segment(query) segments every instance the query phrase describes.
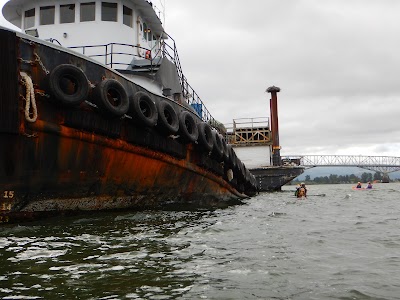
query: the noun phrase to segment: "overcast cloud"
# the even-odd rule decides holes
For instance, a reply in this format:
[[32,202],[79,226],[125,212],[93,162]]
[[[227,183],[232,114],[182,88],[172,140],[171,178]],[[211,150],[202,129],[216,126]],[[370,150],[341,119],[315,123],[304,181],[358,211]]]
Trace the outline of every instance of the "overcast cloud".
[[176,41],[184,73],[213,116],[222,123],[231,123],[234,118],[258,117],[269,116],[269,95],[264,91],[271,85],[279,86],[278,102],[281,155],[308,154],[390,155],[398,156],[400,145],[400,129],[398,120],[400,113],[400,19],[398,15],[400,8],[400,0],[250,0],[246,1],[232,0],[217,1],[213,0],[166,0],[166,30]]

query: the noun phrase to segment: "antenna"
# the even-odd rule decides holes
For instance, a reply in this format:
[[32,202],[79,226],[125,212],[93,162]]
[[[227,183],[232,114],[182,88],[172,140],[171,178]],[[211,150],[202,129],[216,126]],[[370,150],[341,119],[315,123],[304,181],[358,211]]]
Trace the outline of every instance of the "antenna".
[[[165,4],[165,0],[159,0],[158,2],[157,0],[157,5],[152,5],[154,10],[158,16],[162,23],[165,30],[165,19],[166,21],[165,14],[165,9],[166,5]],[[146,0],[150,3],[153,3],[148,0]],[[159,6],[161,6],[161,10],[160,8]],[[162,13],[162,17],[161,19],[161,15]]]
[[165,22],[166,18],[165,17],[165,8],[166,10],[165,0],[160,0],[160,5],[162,6],[163,20],[163,24],[164,30],[166,25]]

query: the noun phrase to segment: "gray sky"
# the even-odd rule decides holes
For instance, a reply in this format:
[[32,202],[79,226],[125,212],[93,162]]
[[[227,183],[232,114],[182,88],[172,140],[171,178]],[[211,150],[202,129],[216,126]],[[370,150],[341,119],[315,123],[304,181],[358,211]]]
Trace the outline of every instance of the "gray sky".
[[264,91],[271,85],[280,86],[278,101],[281,155],[304,154],[332,154],[400,156],[400,128],[398,119],[400,115],[400,19],[398,15],[400,8],[400,0],[249,0],[245,1],[233,0],[218,1],[214,0],[166,0],[166,30],[176,41],[183,70],[191,85],[201,97],[211,114],[222,123],[231,123],[234,118],[260,117],[269,116],[269,95]]

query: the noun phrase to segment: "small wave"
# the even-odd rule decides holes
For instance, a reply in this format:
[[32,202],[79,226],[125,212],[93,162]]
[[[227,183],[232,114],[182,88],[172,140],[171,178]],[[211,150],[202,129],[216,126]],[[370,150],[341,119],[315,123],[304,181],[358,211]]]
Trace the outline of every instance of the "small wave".
[[0,236],[9,236],[15,234],[27,233],[31,232],[35,232],[39,231],[39,226],[35,226],[29,225],[26,226],[18,225],[15,226],[11,224],[12,225],[4,225],[4,227],[2,228],[0,228]]
[[268,216],[273,217],[278,217],[286,215],[286,213],[272,212],[269,214],[268,215]]
[[362,292],[354,289],[350,290],[349,289],[349,294],[351,294],[347,296],[343,296],[338,299],[342,299],[345,300],[356,299],[362,299],[367,300],[371,299],[376,299],[376,297],[373,297]]
[[249,269],[235,269],[233,270],[229,270],[228,273],[237,274],[241,274],[246,275],[251,273],[253,272]]
[[17,254],[15,258],[8,258],[8,260],[15,262],[19,261],[28,260],[49,259],[53,259],[57,257],[62,256],[66,254],[67,250],[50,250],[45,248],[35,247],[29,247],[28,249],[24,251]]
[[96,258],[101,261],[116,260],[122,260],[129,261],[139,259],[143,259],[148,256],[148,253],[146,252],[133,253],[131,252],[126,252],[122,253],[116,253],[107,255],[103,255]]
[[31,296],[16,295],[12,296],[7,296],[1,299],[8,299],[6,300],[11,299],[42,299],[42,297],[35,296]]

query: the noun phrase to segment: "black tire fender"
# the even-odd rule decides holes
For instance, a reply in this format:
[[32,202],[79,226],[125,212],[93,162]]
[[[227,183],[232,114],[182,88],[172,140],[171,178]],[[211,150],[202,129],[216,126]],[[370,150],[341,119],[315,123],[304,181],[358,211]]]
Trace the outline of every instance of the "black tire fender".
[[239,174],[239,178],[243,181],[245,181],[246,171],[246,169],[244,164],[241,160],[240,165],[241,165],[240,169],[241,167],[241,172]]
[[212,151],[214,143],[213,141],[212,130],[210,126],[206,123],[204,122],[202,122],[198,124],[199,137],[198,140],[199,144],[205,148],[207,152],[208,151]]
[[95,89],[95,94],[94,101],[105,115],[111,117],[120,117],[127,113],[129,108],[129,100],[126,92],[124,88],[120,82],[114,79],[105,79],[98,84]]
[[224,151],[222,143],[222,138],[219,133],[215,130],[212,131],[213,135],[213,153],[218,160],[222,159],[223,153]]
[[235,169],[237,166],[237,157],[235,152],[232,146],[230,145],[228,145],[229,150],[230,154],[229,163],[232,169]]
[[143,125],[150,127],[154,127],[157,123],[158,116],[157,109],[156,105],[147,93],[140,91],[134,94],[130,99],[130,104],[128,112],[134,119],[134,120]]
[[230,161],[229,160],[229,152],[228,145],[227,145],[225,140],[221,135],[222,140],[223,152],[223,160],[226,162]]
[[239,160],[240,159],[236,157],[236,168],[234,169],[234,173],[235,177],[239,180],[242,180],[243,178],[243,163]]
[[258,188],[257,180],[255,176],[253,174],[252,177],[252,181],[251,179],[253,187],[257,190]]
[[157,127],[157,128],[162,132],[169,135],[172,135],[177,133],[179,129],[179,119],[177,114],[175,110],[171,104],[168,101],[162,100],[157,103],[158,116]]
[[191,113],[187,111],[182,111],[179,116],[179,131],[180,135],[184,142],[191,143],[197,141],[199,134],[198,128],[195,120]]
[[49,76],[49,86],[52,96],[58,101],[63,104],[67,106],[76,106],[88,98],[89,90],[90,89],[88,80],[85,74],[81,69],[76,66],[69,64],[61,64],[54,68],[51,72]]
[[250,183],[251,181],[251,174],[249,170],[245,167],[245,178],[246,182]]

